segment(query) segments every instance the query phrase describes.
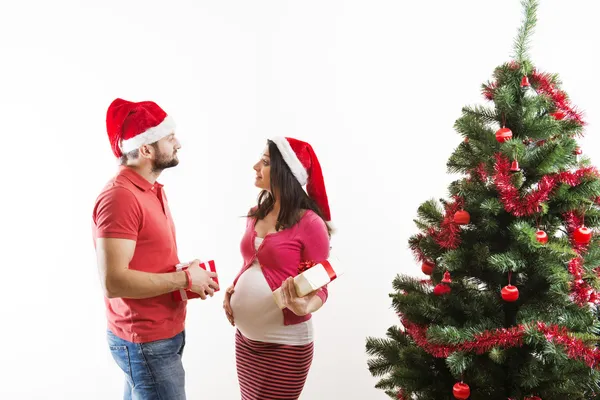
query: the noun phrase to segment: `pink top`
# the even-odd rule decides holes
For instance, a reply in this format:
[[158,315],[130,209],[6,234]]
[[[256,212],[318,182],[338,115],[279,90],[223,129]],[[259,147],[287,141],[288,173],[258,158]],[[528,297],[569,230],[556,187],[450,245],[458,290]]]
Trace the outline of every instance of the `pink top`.
[[[244,265],[232,283],[235,285],[242,273],[252,266],[254,260],[258,259],[267,282],[272,291],[280,287],[284,280],[291,276],[297,276],[300,263],[304,261],[312,261],[319,262],[327,259],[329,255],[330,241],[325,223],[318,215],[311,210],[307,210],[298,223],[290,228],[273,233],[267,234],[259,248],[255,251],[254,243],[257,236],[255,229],[256,220],[252,218],[247,218],[246,230],[242,238],[240,247]],[[311,318],[311,314],[304,316],[298,316],[286,307],[283,311],[285,325],[291,325],[306,321]],[[316,293],[325,304],[328,294],[326,285]]]

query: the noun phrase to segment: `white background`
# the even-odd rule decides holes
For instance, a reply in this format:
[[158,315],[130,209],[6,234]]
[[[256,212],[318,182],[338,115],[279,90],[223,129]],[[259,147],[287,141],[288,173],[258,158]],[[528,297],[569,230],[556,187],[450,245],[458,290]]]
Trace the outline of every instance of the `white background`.
[[[97,276],[91,233],[91,212],[96,195],[116,170],[105,132],[105,110],[116,96],[134,101],[155,100],[177,120],[181,165],[162,174],[176,223],[182,260],[199,257],[216,259],[222,284],[230,283],[241,266],[239,247],[245,211],[256,201],[252,167],[270,135],[293,136],[312,143],[322,163],[337,235],[333,239],[334,249],[348,273],[330,286],[329,303],[315,315],[316,354],[302,399],[386,399],[367,370],[366,336],[383,336],[388,326],[398,323],[387,296],[396,273],[420,273],[406,242],[415,229],[412,220],[421,201],[446,195],[446,186],[454,177],[446,174],[445,162],[461,138],[452,129],[463,105],[483,102],[479,89],[496,66],[508,60],[521,15],[520,1],[476,0],[418,2],[384,1],[94,1],[3,1],[0,7],[0,95],[2,175],[1,308],[0,399],[119,399],[124,381],[106,346],[104,306]],[[539,69],[559,73],[574,103],[587,112],[587,137],[581,141],[585,154],[600,159],[599,52],[594,38],[600,35],[594,0],[542,1],[531,54]],[[184,359],[189,399],[239,399],[234,360],[234,331],[221,311],[222,293],[207,301],[190,301],[187,324],[188,342]]]

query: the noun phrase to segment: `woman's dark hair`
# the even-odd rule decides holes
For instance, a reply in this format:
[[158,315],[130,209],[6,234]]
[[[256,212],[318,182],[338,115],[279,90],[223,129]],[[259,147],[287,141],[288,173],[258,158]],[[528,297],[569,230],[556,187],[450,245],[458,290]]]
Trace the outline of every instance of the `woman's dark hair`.
[[[315,202],[310,198],[292,173],[289,167],[284,160],[281,153],[273,141],[269,140],[267,142],[269,151],[270,161],[270,183],[271,191],[276,191],[280,198],[280,210],[276,225],[276,230],[289,228],[296,224],[300,219],[302,210],[311,210],[321,217],[326,224],[329,236],[331,233],[331,228],[326,222],[321,211]],[[249,212],[248,217],[256,218],[258,220],[263,219],[273,208],[275,200],[272,194],[266,190],[262,190],[258,197],[258,205]]]

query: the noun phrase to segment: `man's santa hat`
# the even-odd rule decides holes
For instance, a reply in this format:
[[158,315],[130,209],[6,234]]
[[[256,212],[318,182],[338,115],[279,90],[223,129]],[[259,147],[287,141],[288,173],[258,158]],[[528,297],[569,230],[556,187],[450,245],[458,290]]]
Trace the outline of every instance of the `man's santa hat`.
[[309,143],[292,138],[286,137],[276,137],[270,139],[275,144],[282,155],[284,160],[297,180],[302,186],[306,185],[306,190],[309,197],[314,200],[323,214],[324,218],[329,223],[331,219],[329,205],[321,167],[317,157],[312,147]]
[[117,98],[109,106],[106,117],[107,132],[113,152],[116,157],[120,157],[124,154],[137,149],[143,145],[153,143],[173,133],[175,126],[173,118],[169,115],[155,103],[151,101],[133,102]]

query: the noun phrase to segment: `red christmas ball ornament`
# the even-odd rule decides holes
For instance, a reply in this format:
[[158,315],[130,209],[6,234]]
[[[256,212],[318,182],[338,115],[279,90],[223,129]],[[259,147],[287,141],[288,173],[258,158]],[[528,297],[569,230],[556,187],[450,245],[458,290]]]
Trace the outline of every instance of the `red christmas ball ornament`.
[[574,154],[579,155],[583,154],[582,153],[582,151],[580,147],[577,147],[574,152]]
[[561,120],[565,118],[566,114],[560,110],[550,114],[552,116],[557,120]]
[[583,226],[579,228],[573,233],[573,237],[574,241],[578,244],[586,244],[590,242],[592,235],[592,231],[591,229],[584,226]]
[[434,295],[439,296],[441,296],[447,294],[451,292],[451,290],[450,286],[444,283],[440,283],[435,286],[433,291]]
[[521,171],[520,170],[519,164],[517,160],[514,160],[511,165],[510,171],[514,173],[517,172]]
[[503,127],[496,132],[496,140],[501,143],[503,143],[511,139],[512,139],[513,134],[511,130],[509,128]]
[[548,241],[548,236],[546,232],[542,230],[538,230],[536,233],[536,239],[539,243],[544,244],[546,244]]
[[464,141],[465,143],[469,143],[469,138],[467,137],[465,137]]
[[528,78],[527,76],[523,76],[521,82],[521,87],[523,88],[530,87],[530,83]]
[[470,394],[470,387],[466,384],[462,382],[457,382],[453,387],[453,394],[456,399],[458,399],[465,400],[469,398]]
[[427,275],[431,275],[433,273],[435,266],[431,263],[427,261],[424,261],[422,264],[422,272]]
[[470,220],[470,215],[467,211],[463,210],[460,210],[455,213],[454,218],[454,222],[460,225],[464,225],[469,224]]
[[501,295],[503,300],[509,302],[515,302],[519,297],[519,291],[517,287],[509,284],[501,289]]

